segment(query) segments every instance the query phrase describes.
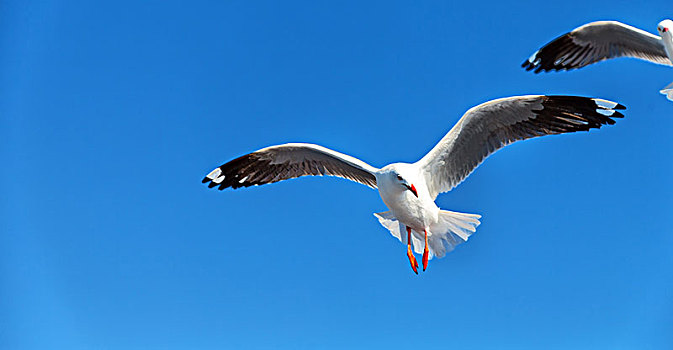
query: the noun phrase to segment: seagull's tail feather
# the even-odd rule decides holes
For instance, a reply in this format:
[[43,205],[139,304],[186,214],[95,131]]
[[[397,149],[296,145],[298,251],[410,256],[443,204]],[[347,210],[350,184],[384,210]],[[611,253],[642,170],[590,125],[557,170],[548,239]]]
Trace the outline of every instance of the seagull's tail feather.
[[669,100],[673,101],[673,83],[672,83],[668,85],[661,90],[660,89],[660,93],[666,95]]
[[[405,245],[407,244],[407,238],[406,229],[404,224],[400,223],[391,211],[385,211],[387,212],[374,213],[374,215],[384,227],[388,229],[392,235]],[[417,232],[413,231],[412,238],[412,244],[414,248],[415,253],[422,254],[424,249],[424,245],[423,236],[419,236]]]
[[[482,216],[475,214],[470,214],[441,210],[439,216],[439,222],[430,227],[428,242],[430,250],[430,259],[434,256],[441,258],[447,253],[453,250],[457,245],[466,241],[480,223],[479,218]],[[407,245],[407,236],[404,225],[400,223],[391,211],[387,211],[374,214],[382,225],[390,231],[390,233],[404,244]],[[422,254],[424,249],[423,233],[413,231],[412,240],[415,253]]]
[[440,210],[438,223],[430,227],[429,245],[433,254],[439,258],[443,257],[447,253],[451,251],[458,245],[466,241],[476,230],[476,228],[480,223],[479,219],[481,216],[477,214],[472,214],[462,213],[444,210]]

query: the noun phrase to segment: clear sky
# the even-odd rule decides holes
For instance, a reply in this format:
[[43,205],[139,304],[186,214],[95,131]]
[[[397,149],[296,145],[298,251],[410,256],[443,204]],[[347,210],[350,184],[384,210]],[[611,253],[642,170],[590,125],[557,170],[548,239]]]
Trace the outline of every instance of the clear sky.
[[[219,2],[121,1],[94,4],[86,1],[6,1],[0,7],[0,349],[336,349],[343,348],[506,349],[673,349],[673,104],[657,91],[673,80],[673,69],[630,59],[609,60],[574,72],[535,75],[520,68],[520,63],[545,42],[594,19],[616,19],[655,33],[657,22],[673,15],[667,2],[601,1],[464,2],[418,1],[223,1]],[[481,225],[469,241],[416,277],[412,272],[403,247],[371,214],[387,210],[375,190],[338,178],[306,178],[241,190],[211,191],[199,181],[217,165],[262,147],[287,142],[313,142],[356,156],[375,166],[418,159],[435,144],[468,108],[494,98],[532,93],[571,94],[611,99],[627,105],[626,118],[598,131],[528,140],[505,148],[486,160],[461,186],[436,201],[444,209],[484,215]]]

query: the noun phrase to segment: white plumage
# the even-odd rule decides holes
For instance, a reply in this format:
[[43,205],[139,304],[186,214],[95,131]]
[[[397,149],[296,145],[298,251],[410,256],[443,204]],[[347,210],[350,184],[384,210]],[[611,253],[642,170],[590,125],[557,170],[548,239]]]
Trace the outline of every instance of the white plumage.
[[491,101],[470,109],[428,154],[415,163],[394,163],[378,169],[358,159],[314,144],[292,143],[264,148],[233,160],[211,171],[203,180],[209,187],[234,188],[265,184],[307,175],[330,175],[349,179],[379,190],[380,196],[390,211],[374,214],[383,226],[408,247],[407,253],[415,273],[418,265],[411,251],[423,254],[423,268],[427,267],[427,261],[434,256],[441,257],[469,238],[479,224],[479,215],[440,210],[434,201],[438,194],[449,191],[465,179],[486,157],[500,148],[513,142],[539,136],[583,131],[614,123],[613,119],[624,116],[616,110],[625,108],[614,102],[583,97],[534,95],[504,98]]

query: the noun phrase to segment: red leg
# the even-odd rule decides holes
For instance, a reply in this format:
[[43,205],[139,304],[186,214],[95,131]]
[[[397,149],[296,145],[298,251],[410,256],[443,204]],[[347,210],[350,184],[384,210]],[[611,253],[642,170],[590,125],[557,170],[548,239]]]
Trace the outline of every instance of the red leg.
[[427,234],[427,230],[424,230],[425,241],[425,245],[423,255],[422,261],[423,265],[423,271],[425,271],[427,267],[429,258],[428,239]]
[[415,273],[418,274],[418,269],[417,271],[418,265],[417,260],[413,254],[412,249],[411,232],[411,228],[407,227],[406,226],[407,232],[407,238],[408,244],[407,255],[409,259],[412,268]]

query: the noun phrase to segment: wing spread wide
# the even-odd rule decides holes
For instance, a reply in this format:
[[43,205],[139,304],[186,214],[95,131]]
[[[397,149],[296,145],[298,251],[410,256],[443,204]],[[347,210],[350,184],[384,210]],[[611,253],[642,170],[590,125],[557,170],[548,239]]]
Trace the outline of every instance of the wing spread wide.
[[449,191],[465,179],[488,155],[513,142],[540,136],[584,131],[607,124],[615,124],[614,118],[624,117],[618,110],[626,107],[614,102],[583,97],[567,96],[544,96],[538,95],[503,98],[485,103],[470,109],[428,154],[416,163],[424,174],[431,194],[436,197],[439,193]]
[[207,183],[210,188],[218,186],[219,191],[229,187],[235,188],[266,184],[309,175],[319,176],[326,175],[341,177],[375,188],[377,187],[374,173],[379,170],[358,159],[314,144],[298,143],[286,144],[268,147],[245,155],[228,162],[210,172],[201,182]]
[[580,68],[607,59],[619,57],[633,57],[659,64],[671,65],[660,37],[634,27],[615,21],[601,21],[590,23],[580,27],[555,39],[547,44],[521,64],[528,71],[532,70],[536,73]]

